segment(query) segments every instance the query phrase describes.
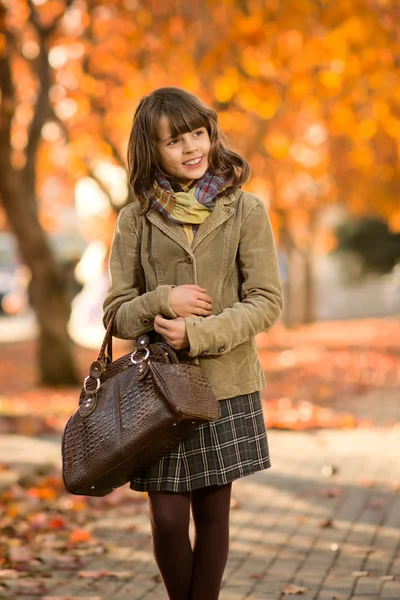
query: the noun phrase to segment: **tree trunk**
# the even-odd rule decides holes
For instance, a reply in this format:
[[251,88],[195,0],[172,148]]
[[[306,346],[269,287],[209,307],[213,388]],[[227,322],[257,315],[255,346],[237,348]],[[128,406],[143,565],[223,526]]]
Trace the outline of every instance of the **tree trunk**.
[[304,269],[304,285],[303,296],[304,300],[303,309],[303,316],[302,323],[307,324],[315,322],[315,285],[314,262],[314,241],[316,225],[317,214],[315,211],[310,213],[309,233],[307,247],[303,253]]
[[303,309],[303,315],[302,324],[308,324],[314,322],[315,318],[315,313],[314,306],[315,302],[314,295],[314,283],[313,260],[313,254],[311,246],[303,253],[304,269],[304,283],[303,296],[304,300]]
[[[5,46],[0,55],[0,193],[9,223],[17,238],[22,258],[31,271],[31,302],[37,317],[40,331],[38,353],[40,380],[41,384],[78,384],[78,379],[75,369],[67,327],[69,312],[65,282],[56,263],[39,220],[36,201],[36,171],[37,153],[41,138],[42,128],[50,112],[49,97],[51,78],[48,56],[48,41],[58,23],[57,17],[52,25],[46,27],[41,24],[32,1],[27,2],[30,10],[30,21],[37,33],[40,51],[35,63],[35,70],[39,85],[39,91],[28,133],[28,141],[25,153],[26,163],[22,171],[17,171],[12,164],[11,138],[12,124],[17,104],[11,68],[12,63],[13,39],[7,30],[6,16],[7,12],[6,6],[0,0],[0,30]],[[66,6],[70,5],[73,0],[66,0]]]
[[[295,251],[295,247],[293,239],[285,223],[283,223],[281,230],[280,239],[281,267],[283,263],[282,275],[282,281],[284,304],[282,317],[285,327],[290,328],[294,325],[294,315],[293,306],[294,302],[293,285],[293,275],[294,271],[293,266],[293,255]],[[281,218],[284,219],[284,213],[281,211]]]
[[36,206],[32,193],[11,166],[6,173],[0,168],[0,192],[8,220],[17,238],[22,258],[31,271],[30,299],[39,324],[39,334],[38,363],[41,383],[47,385],[74,385],[79,383],[72,355],[72,345],[67,332],[67,324],[70,311],[66,295],[66,286],[65,281],[49,247],[46,237],[37,217]]

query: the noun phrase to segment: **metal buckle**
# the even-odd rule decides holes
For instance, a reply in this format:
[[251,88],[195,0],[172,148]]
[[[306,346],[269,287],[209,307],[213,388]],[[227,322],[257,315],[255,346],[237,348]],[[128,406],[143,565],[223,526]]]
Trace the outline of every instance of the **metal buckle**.
[[[100,387],[100,379],[98,378],[94,378],[94,377],[90,375],[85,378],[83,387],[86,393],[93,393],[98,391]],[[86,386],[87,382],[91,379],[95,379],[96,381],[96,388],[93,390],[88,390]]]
[[141,363],[145,361],[149,358],[150,354],[150,351],[147,347],[145,351],[145,357],[140,360],[135,360],[134,357],[139,351],[142,351],[142,349],[138,349],[133,352],[130,357],[132,363],[135,364]]

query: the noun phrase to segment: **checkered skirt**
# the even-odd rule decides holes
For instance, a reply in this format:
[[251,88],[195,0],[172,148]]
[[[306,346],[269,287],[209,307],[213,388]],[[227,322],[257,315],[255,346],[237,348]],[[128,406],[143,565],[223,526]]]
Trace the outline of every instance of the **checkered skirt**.
[[130,484],[131,489],[139,491],[161,491],[184,492],[212,485],[222,485],[260,470],[270,468],[270,462],[267,437],[259,391],[252,393],[220,401],[221,416],[217,421],[203,424],[182,441],[159,461],[145,470],[141,475],[134,478]]

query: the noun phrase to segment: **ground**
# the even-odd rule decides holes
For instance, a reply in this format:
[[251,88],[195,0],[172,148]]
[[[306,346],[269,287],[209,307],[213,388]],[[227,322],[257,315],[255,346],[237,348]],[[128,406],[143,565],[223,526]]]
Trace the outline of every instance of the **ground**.
[[[398,394],[400,379],[400,323],[394,319],[318,325],[287,332],[277,327],[257,340],[268,383],[263,396],[273,468],[237,481],[233,487],[231,548],[220,600],[277,600],[294,594],[305,600],[391,600],[400,599],[400,454],[400,404]],[[151,554],[146,496],[123,488],[102,499],[86,498],[65,494],[60,476],[60,436],[67,416],[76,406],[78,390],[50,390],[34,386],[33,343],[7,344],[1,364],[3,375],[0,445],[0,598],[24,600],[167,600]],[[79,348],[79,367],[83,373],[94,353]]]

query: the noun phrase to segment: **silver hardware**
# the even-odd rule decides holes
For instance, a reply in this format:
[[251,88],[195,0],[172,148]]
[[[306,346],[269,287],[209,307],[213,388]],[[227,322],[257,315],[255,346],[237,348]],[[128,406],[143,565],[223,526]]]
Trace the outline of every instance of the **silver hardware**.
[[196,424],[196,422],[194,421],[192,421],[192,424]]
[[173,423],[173,426],[176,426],[177,424],[178,423]]
[[145,353],[145,357],[140,360],[135,360],[134,357],[138,352],[138,350],[136,350],[132,353],[130,358],[132,363],[135,364],[141,363],[145,361],[149,358],[150,354],[149,348],[148,350],[146,347]]
[[95,378],[89,375],[89,376],[86,377],[84,381],[84,390],[87,392],[95,392],[99,390],[101,384],[100,383],[100,379],[96,377],[96,386],[95,390],[88,390],[86,386],[87,382],[91,379],[95,379]]
[[93,485],[92,484],[91,489],[95,489],[95,486]]

